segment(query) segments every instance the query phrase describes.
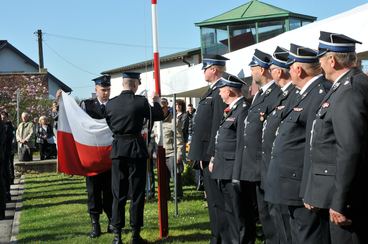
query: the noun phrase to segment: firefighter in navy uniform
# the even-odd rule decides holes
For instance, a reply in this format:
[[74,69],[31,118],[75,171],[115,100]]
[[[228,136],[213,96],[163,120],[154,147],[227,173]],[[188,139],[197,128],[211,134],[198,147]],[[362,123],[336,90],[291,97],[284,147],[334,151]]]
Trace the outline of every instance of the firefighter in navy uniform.
[[342,34],[332,33],[321,31],[319,41],[319,60],[328,80],[334,85],[320,104],[315,119],[310,147],[311,161],[311,166],[304,198],[305,206],[309,209],[322,213],[323,220],[329,224],[331,243],[368,243],[367,224],[368,190],[367,192],[368,152],[368,77],[360,69],[356,67],[357,57],[355,50],[355,45],[360,42]]
[[130,197],[131,201],[130,212],[130,224],[132,228],[132,244],[146,243],[146,240],[142,239],[140,235],[141,228],[143,225],[143,217],[145,196],[146,176],[147,161],[148,153],[146,144],[141,133],[144,121],[144,119],[150,119],[154,121],[163,120],[164,116],[160,105],[158,96],[154,97],[153,107],[151,107],[147,99],[143,96],[135,95],[140,83],[140,73],[132,72],[125,72],[123,75],[123,89],[120,95],[112,99],[107,103],[106,110],[106,118],[108,125],[112,131],[114,137],[111,156],[112,160],[112,185],[113,199],[112,224],[114,228],[114,244],[122,243],[121,236],[121,230],[125,225],[125,207],[128,196],[129,188],[131,193]]
[[[253,80],[260,88],[253,99],[249,109],[247,117],[245,121],[243,133],[242,158],[242,165],[239,178],[240,178],[242,187],[242,201],[246,202],[249,199],[254,198],[254,192],[256,186],[256,195],[258,207],[259,218],[262,225],[264,235],[267,243],[272,243],[276,235],[273,222],[270,217],[267,204],[264,200],[264,192],[260,185],[261,178],[260,171],[262,160],[262,133],[263,123],[266,119],[266,115],[273,109],[280,93],[280,89],[272,78],[269,70],[270,66],[271,56],[257,49],[256,48],[251,61],[249,64]],[[247,215],[251,216],[252,214],[249,209]]]
[[210,243],[212,244],[221,243],[221,235],[226,235],[222,229],[222,228],[226,228],[226,224],[220,224],[226,217],[217,215],[222,213],[221,210],[218,214],[216,208],[221,206],[216,206],[216,200],[222,197],[218,190],[216,181],[211,178],[208,166],[211,156],[214,156],[215,146],[215,137],[223,115],[223,112],[227,105],[222,100],[219,94],[219,89],[217,84],[225,70],[226,62],[228,59],[220,55],[207,55],[203,57],[203,67],[205,80],[211,84],[208,90],[202,97],[199,102],[194,120],[193,134],[188,158],[192,160],[200,161],[201,168],[203,169],[203,178],[204,186],[207,198],[210,223],[211,233]]
[[279,94],[278,99],[274,106],[273,110],[269,111],[263,124],[262,143],[262,154],[261,177],[261,187],[265,192],[265,200],[268,204],[269,213],[274,223],[274,227],[278,236],[274,239],[281,243],[286,244],[291,243],[291,239],[288,210],[286,206],[287,205],[273,204],[267,201],[267,194],[272,194],[272,192],[267,191],[266,181],[269,162],[271,158],[271,153],[272,147],[275,137],[275,133],[281,121],[283,112],[294,102],[299,90],[292,84],[289,69],[290,64],[287,62],[289,53],[285,48],[277,47],[272,56],[270,70],[271,75],[276,84],[281,88],[281,92]]
[[[90,215],[92,224],[92,230],[90,234],[90,238],[95,238],[101,235],[100,220],[100,214],[104,211],[108,219],[107,233],[112,233],[111,219],[112,217],[112,202],[111,179],[111,169],[95,176],[87,176],[86,181],[88,197],[88,211]],[[110,95],[110,76],[104,75],[93,80],[95,83],[96,98],[92,99],[83,100],[80,105],[83,110],[91,117],[95,119],[103,119],[105,116],[105,107]]]
[[242,156],[238,154],[242,135],[241,131],[243,130],[245,118],[247,114],[249,105],[243,96],[241,90],[244,82],[237,77],[231,74],[225,73],[219,82],[218,86],[220,90],[220,95],[223,100],[228,106],[225,110],[216,137],[215,154],[209,165],[209,169],[211,173],[211,178],[217,180],[219,189],[223,197],[225,207],[223,215],[226,217],[229,230],[229,238],[228,243],[249,243],[253,236],[246,227],[244,222],[249,219],[243,213],[242,209],[248,207],[240,204],[240,183],[237,172],[240,166],[235,164],[242,162],[236,158]]
[[309,137],[315,115],[319,105],[329,88],[328,83],[321,73],[322,70],[318,61],[317,52],[311,49],[293,44],[291,44],[289,53],[290,65],[290,73],[293,83],[300,91],[295,101],[282,115],[282,120],[276,132],[276,137],[273,145],[267,178],[267,189],[266,194],[271,193],[268,197],[269,203],[287,205],[290,217],[290,230],[292,238],[292,243],[304,243],[306,244],[325,243],[326,239],[322,238],[326,229],[324,224],[319,221],[319,217],[317,213],[308,211],[304,206],[301,197],[303,177],[303,171],[309,171],[308,155],[305,148],[309,148]]

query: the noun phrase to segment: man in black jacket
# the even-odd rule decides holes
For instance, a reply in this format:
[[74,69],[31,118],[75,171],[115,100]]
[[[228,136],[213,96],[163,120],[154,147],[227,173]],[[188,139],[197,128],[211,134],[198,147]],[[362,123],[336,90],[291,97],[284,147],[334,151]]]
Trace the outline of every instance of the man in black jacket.
[[108,125],[113,133],[114,137],[111,156],[112,160],[112,183],[113,199],[112,224],[114,228],[114,244],[122,243],[121,238],[121,230],[125,225],[125,207],[128,196],[129,188],[131,191],[130,224],[132,228],[132,243],[134,244],[146,242],[140,237],[140,231],[143,224],[143,218],[145,194],[147,160],[148,154],[146,145],[141,133],[143,126],[144,119],[151,119],[155,121],[164,119],[163,111],[159,103],[159,97],[155,95],[152,108],[146,98],[135,94],[140,83],[140,73],[130,72],[125,72],[123,75],[123,90],[120,95],[112,99],[107,103],[106,110],[106,118]]
[[305,153],[305,148],[309,146],[309,137],[314,117],[317,109],[320,103],[329,87],[326,87],[326,81],[322,74],[316,51],[311,49],[293,44],[291,44],[289,56],[290,62],[290,73],[293,83],[300,91],[296,99],[296,102],[285,111],[282,116],[282,121],[276,132],[276,137],[272,148],[270,164],[268,170],[271,173],[267,175],[268,187],[266,193],[271,193],[268,199],[271,203],[287,205],[290,216],[290,223],[292,243],[303,243],[307,244],[320,243],[325,243],[326,240],[322,238],[326,226],[320,223],[318,214],[309,211],[304,207],[301,196],[302,188],[303,171],[309,171],[308,154]]
[[262,161],[262,128],[267,115],[274,107],[281,89],[275,84],[270,73],[271,57],[270,55],[255,48],[255,52],[249,65],[251,70],[253,80],[260,88],[253,99],[252,103],[249,108],[247,117],[245,121],[243,133],[243,144],[241,149],[242,153],[241,162],[241,170],[238,170],[239,178],[242,182],[243,191],[242,196],[243,201],[245,202],[254,197],[254,189],[256,186],[256,195],[258,207],[259,218],[262,226],[266,241],[271,243],[275,239],[276,233],[273,222],[270,217],[267,204],[264,200],[264,192],[260,185],[261,177],[260,173]]
[[[99,221],[102,210],[106,213],[108,220],[107,232],[111,233],[112,231],[111,223],[112,213],[112,203],[111,180],[111,169],[95,176],[86,176],[86,182],[88,198],[88,211],[90,215],[92,224],[92,232],[89,234],[90,238],[95,238],[101,235],[101,230]],[[110,95],[110,76],[105,75],[94,79],[96,92],[96,98],[92,99],[83,100],[80,105],[83,110],[91,117],[95,119],[103,119],[105,116],[105,107]]]
[[4,161],[4,152],[6,136],[5,135],[5,127],[1,118],[0,119],[0,220],[2,220],[5,218],[6,200],[6,195],[5,184],[3,175]]
[[283,244],[291,243],[290,227],[288,210],[286,205],[276,204],[270,203],[267,199],[267,195],[273,193],[268,191],[267,190],[267,173],[272,174],[272,172],[268,172],[268,168],[271,157],[272,146],[276,136],[275,135],[277,129],[281,121],[282,115],[293,102],[298,93],[298,90],[292,83],[289,71],[290,64],[287,62],[289,53],[285,48],[277,47],[273,54],[271,61],[270,72],[273,79],[281,89],[276,103],[272,111],[269,111],[263,124],[262,145],[261,185],[261,187],[265,192],[265,199],[267,203],[270,216],[274,223],[274,229],[276,230],[275,243],[285,243]]
[[225,204],[228,208],[223,209],[223,215],[226,217],[229,230],[229,240],[222,240],[231,243],[249,243],[253,236],[245,226],[245,221],[249,220],[243,213],[242,208],[247,207],[240,204],[240,187],[239,180],[233,178],[233,171],[237,169],[234,162],[241,162],[235,158],[242,155],[238,153],[242,134],[240,133],[244,126],[244,120],[247,114],[249,105],[245,100],[241,91],[244,82],[237,77],[226,72],[217,84],[220,89],[220,95],[223,100],[229,106],[224,110],[224,114],[219,127],[216,138],[215,150],[215,154],[209,165],[209,169],[211,173],[211,178],[217,180],[219,189]]
[[316,115],[312,134],[310,150],[311,158],[311,166],[304,198],[305,205],[308,209],[320,212],[325,222],[329,223],[331,243],[368,243],[367,227],[366,223],[367,217],[368,196],[366,187],[367,183],[368,159],[368,78],[360,69],[356,68],[357,57],[355,51],[355,44],[360,42],[341,34],[320,31],[319,60],[328,80],[333,83],[332,88],[320,104]]
[[220,231],[224,236],[224,231],[220,228],[226,228],[226,225],[220,223],[225,219],[224,216],[218,216],[221,212],[217,213],[215,208],[222,208],[224,207],[219,205],[222,201],[217,202],[218,199],[222,197],[217,188],[217,182],[210,177],[210,173],[208,169],[208,165],[211,157],[214,156],[215,147],[215,137],[221,121],[226,104],[222,100],[219,94],[218,82],[225,70],[226,61],[228,59],[220,55],[208,55],[203,57],[203,67],[205,80],[211,84],[208,90],[202,97],[199,102],[194,120],[194,125],[192,139],[188,158],[192,160],[200,161],[201,168],[203,169],[203,178],[204,186],[207,198],[211,232],[211,244],[221,243]]

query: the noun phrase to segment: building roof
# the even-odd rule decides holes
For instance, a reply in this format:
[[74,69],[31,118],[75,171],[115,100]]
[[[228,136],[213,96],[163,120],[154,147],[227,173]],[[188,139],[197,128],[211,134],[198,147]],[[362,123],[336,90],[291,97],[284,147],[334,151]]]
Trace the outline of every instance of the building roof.
[[214,17],[195,24],[195,25],[200,27],[216,25],[228,23],[239,22],[243,22],[245,21],[250,22],[254,22],[261,19],[263,20],[279,18],[286,17],[294,17],[313,21],[316,20],[316,17],[294,13],[257,0],[252,0],[245,4],[224,13]]
[[[9,41],[4,40],[0,40],[0,50],[7,47],[16,53],[24,59],[28,63],[38,70],[39,69],[39,65],[23,53],[8,42]],[[49,78],[55,81],[60,87],[64,92],[71,92],[72,90],[70,87],[65,84],[60,80],[50,73],[48,71],[48,74]]]
[[[201,53],[201,48],[195,48],[180,52],[160,57],[160,64],[165,63],[176,60],[183,59],[186,57],[195,55]],[[153,65],[153,59],[149,60],[137,63],[126,66],[121,67],[105,71],[104,71],[100,74],[104,74],[121,73],[127,71],[134,70],[142,68]]]

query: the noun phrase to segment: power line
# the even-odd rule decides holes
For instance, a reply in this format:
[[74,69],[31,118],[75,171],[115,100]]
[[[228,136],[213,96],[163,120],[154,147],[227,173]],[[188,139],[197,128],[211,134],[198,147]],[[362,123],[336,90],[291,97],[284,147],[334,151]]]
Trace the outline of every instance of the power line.
[[48,48],[56,55],[60,58],[65,62],[77,69],[83,72],[90,74],[94,76],[98,76],[99,74],[94,73],[87,70],[71,62],[58,53],[58,52],[51,47],[43,40],[43,42],[46,46]]
[[[107,45],[122,46],[126,47],[145,48],[152,47],[152,45],[133,44],[127,43],[110,42],[106,41],[99,40],[95,40],[83,38],[69,36],[56,34],[48,33],[43,33],[44,35],[48,35],[48,36],[60,38],[65,39],[75,40],[80,41],[94,43]],[[165,49],[185,50],[190,48],[182,47],[168,47],[160,46],[160,48]]]

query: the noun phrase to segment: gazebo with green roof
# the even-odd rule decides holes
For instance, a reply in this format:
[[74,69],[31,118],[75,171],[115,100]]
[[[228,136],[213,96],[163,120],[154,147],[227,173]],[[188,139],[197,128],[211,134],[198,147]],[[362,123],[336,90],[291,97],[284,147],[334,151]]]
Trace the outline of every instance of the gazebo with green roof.
[[315,21],[316,17],[295,13],[267,4],[257,0],[252,1],[217,16],[195,24],[200,27],[201,37],[201,42],[202,54],[220,54],[220,55],[240,49],[271,38],[287,31],[295,29]]

